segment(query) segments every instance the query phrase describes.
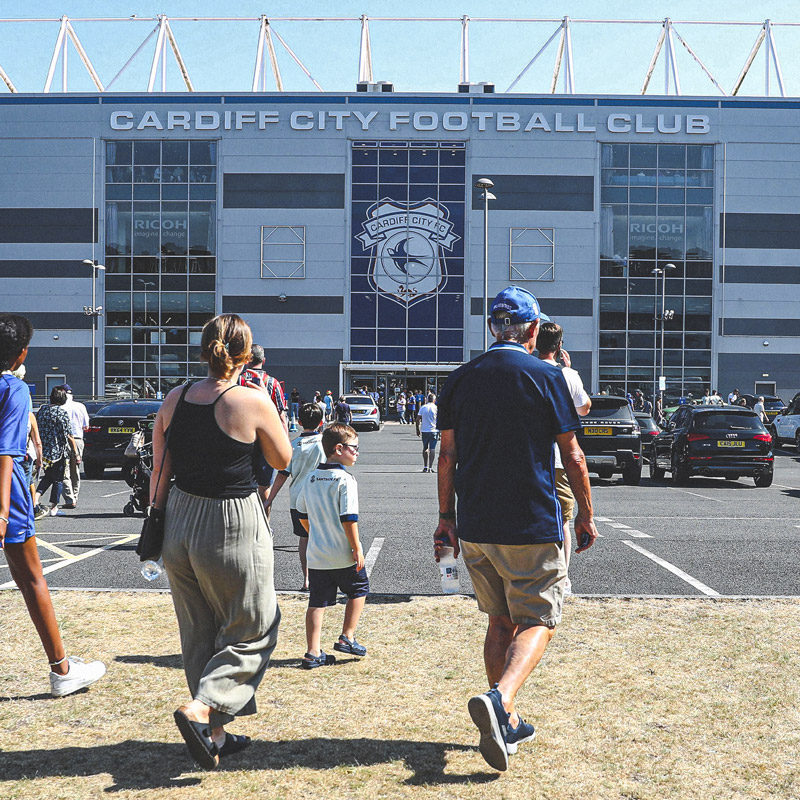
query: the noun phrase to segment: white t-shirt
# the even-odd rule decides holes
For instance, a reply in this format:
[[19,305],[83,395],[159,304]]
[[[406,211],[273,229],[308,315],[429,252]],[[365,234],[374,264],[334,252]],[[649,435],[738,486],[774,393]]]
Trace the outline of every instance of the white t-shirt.
[[309,539],[307,553],[308,567],[314,569],[339,569],[349,567],[355,563],[347,537],[344,531],[343,521],[358,521],[358,492],[356,479],[340,464],[321,464],[303,482],[297,500],[297,511],[301,517],[309,520]]
[[435,403],[427,403],[420,408],[418,415],[420,419],[420,431],[424,433],[437,433],[437,417],[438,411]]
[[290,466],[280,473],[293,477],[290,486],[290,508],[297,509],[296,502],[304,481],[318,465],[326,459],[322,445],[322,433],[309,434],[303,433],[292,442],[292,456]]
[[[579,408],[589,402],[589,396],[584,387],[579,374],[576,370],[564,366],[561,370],[564,377],[575,408]],[[554,443],[555,469],[563,469],[563,465],[558,445]]]
[[69,417],[72,434],[74,438],[84,439],[84,429],[89,427],[89,416],[85,405],[72,399],[72,395],[68,395],[68,400],[62,407],[66,410]]
[[731,392],[728,396],[728,403],[731,404],[735,404],[738,400],[739,399],[738,395],[736,395],[732,393]]

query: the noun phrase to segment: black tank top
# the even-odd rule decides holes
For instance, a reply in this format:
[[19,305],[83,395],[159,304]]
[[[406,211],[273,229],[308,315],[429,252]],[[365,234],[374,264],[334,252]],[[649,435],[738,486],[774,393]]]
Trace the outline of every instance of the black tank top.
[[211,404],[201,405],[187,402],[182,395],[175,409],[168,431],[170,435],[168,445],[176,484],[179,489],[188,493],[205,497],[222,499],[247,497],[255,491],[257,486],[253,468],[253,455],[256,443],[245,443],[235,440],[222,431],[215,418],[215,407],[224,392]]

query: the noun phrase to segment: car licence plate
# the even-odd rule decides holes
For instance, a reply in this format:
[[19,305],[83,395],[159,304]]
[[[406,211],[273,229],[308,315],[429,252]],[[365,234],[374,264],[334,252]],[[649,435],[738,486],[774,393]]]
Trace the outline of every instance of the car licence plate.
[[135,428],[131,427],[108,427],[108,433],[113,434],[132,434],[135,432]]
[[608,436],[613,435],[613,429],[610,427],[586,427],[583,431],[585,435],[597,435]]
[[745,447],[745,442],[743,441],[718,441],[718,447]]

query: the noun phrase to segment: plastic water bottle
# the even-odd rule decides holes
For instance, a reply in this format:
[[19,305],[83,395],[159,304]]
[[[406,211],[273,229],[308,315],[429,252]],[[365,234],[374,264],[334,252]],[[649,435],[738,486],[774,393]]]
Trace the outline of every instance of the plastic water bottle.
[[151,582],[160,577],[164,571],[162,559],[160,557],[158,561],[148,560],[142,563],[141,574],[146,581]]
[[457,594],[460,590],[460,585],[457,562],[454,556],[453,548],[448,546],[442,546],[439,550],[439,566],[441,577],[442,590],[444,594]]

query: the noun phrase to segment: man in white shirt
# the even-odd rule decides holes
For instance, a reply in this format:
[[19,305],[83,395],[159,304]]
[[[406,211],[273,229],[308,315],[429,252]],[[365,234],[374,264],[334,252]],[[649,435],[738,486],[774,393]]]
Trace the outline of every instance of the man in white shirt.
[[89,416],[85,405],[74,400],[72,389],[67,383],[61,386],[67,392],[67,401],[62,407],[66,410],[69,417],[72,435],[75,441],[76,448],[74,452],[70,450],[69,455],[69,465],[65,473],[63,494],[66,501],[62,507],[66,509],[76,509],[81,482],[80,475],[80,468],[84,447],[84,434],[89,425]]
[[432,393],[428,393],[426,403],[420,407],[416,417],[416,435],[422,438],[423,450],[423,473],[435,473],[433,466],[438,438],[436,396]]
[[[537,344],[538,355],[540,359],[561,369],[578,416],[585,416],[591,408],[591,400],[583,385],[579,373],[571,367],[571,362],[568,352],[562,347],[563,329],[556,323],[551,321],[541,323]],[[571,535],[568,522],[574,517],[575,501],[561,459],[559,448],[554,444],[554,453],[556,477],[555,486],[562,513],[566,564],[568,569],[571,552]],[[571,593],[571,585],[568,577],[565,593]]]
[[768,424],[768,418],[766,414],[764,403],[764,396],[759,396],[756,402],[753,407],[753,411],[758,415],[763,424]]

